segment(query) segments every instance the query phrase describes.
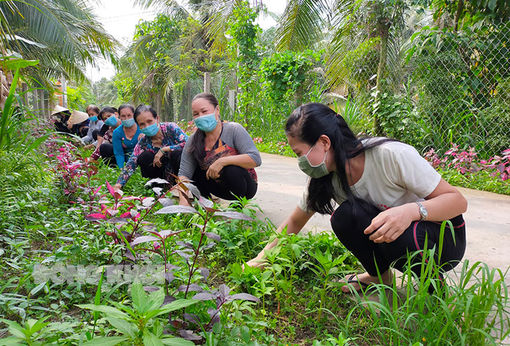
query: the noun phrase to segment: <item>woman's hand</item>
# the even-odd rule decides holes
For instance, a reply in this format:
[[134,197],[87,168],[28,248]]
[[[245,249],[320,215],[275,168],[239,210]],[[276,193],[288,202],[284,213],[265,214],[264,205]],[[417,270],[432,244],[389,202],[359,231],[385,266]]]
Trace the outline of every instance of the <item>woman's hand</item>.
[[220,173],[223,168],[224,167],[222,157],[211,164],[206,173],[206,177],[209,179],[213,179],[214,180],[219,178],[220,174]]
[[122,191],[122,187],[121,184],[115,184],[113,187],[115,192],[116,190],[117,192]]
[[[287,234],[295,234],[299,233],[308,220],[313,216],[314,212],[306,212],[299,207],[296,207],[289,217],[280,225],[276,231],[277,233],[281,233],[286,227],[287,231]],[[271,242],[267,244],[259,253],[256,257],[245,264],[251,267],[264,267],[267,263],[265,260],[266,256],[265,251],[273,248],[278,245],[278,237]]]
[[153,165],[156,167],[160,167],[162,166],[161,159],[163,157],[164,153],[161,149],[155,154],[153,162]]
[[409,226],[413,221],[419,219],[418,205],[412,203],[401,205],[401,206],[391,208],[381,212],[374,218],[372,220],[371,224],[364,230],[364,234],[371,234],[369,239],[377,243],[389,243],[395,241]]
[[[415,203],[409,203],[400,206],[391,208],[382,212],[373,219],[371,224],[364,231],[365,234],[371,234],[370,239],[377,243],[387,242],[388,243],[397,239],[413,221],[420,220],[419,206]],[[422,203],[428,212],[427,221],[441,221],[450,219],[465,212],[467,208],[467,201],[458,190],[450,185],[442,178],[439,183],[432,193],[428,195]]]
[[[247,262],[246,261],[246,266],[252,267],[255,268],[264,268],[267,263],[264,255],[258,255],[258,256],[254,258]],[[244,269],[244,264],[243,266],[243,271]]]

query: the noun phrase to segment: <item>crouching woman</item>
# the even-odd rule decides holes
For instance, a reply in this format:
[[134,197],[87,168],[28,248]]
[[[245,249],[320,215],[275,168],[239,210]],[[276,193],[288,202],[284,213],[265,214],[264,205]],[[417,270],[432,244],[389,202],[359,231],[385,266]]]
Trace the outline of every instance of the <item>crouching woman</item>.
[[[391,281],[390,266],[392,262],[396,269],[403,271],[406,265],[406,254],[417,251],[422,252],[426,244],[427,248],[436,247],[436,261],[443,271],[448,271],[457,265],[463,256],[466,244],[465,225],[461,214],[466,211],[467,202],[460,192],[445,181],[412,146],[385,138],[357,139],[343,118],[325,105],[313,103],[298,107],[288,118],[285,130],[289,145],[297,155],[300,169],[311,178],[299,205],[280,227],[279,231],[287,228],[287,233],[298,233],[315,212],[322,214],[331,214],[331,227],[342,244],[356,256],[366,270],[363,274],[351,274],[344,278],[344,291],[357,290],[380,281],[388,285]],[[250,267],[264,265],[264,251],[277,245],[277,239],[266,246],[257,257],[247,263]],[[413,256],[411,270],[420,275],[421,256]],[[451,220],[453,227],[448,227],[441,240],[440,228],[442,220]],[[333,201],[338,204],[336,210]],[[442,244],[442,252],[438,249]]]
[[[193,118],[197,129],[186,144],[183,151],[179,174],[180,180],[192,180],[194,185],[198,188],[202,196],[208,197],[212,195],[227,200],[234,200],[238,197],[243,197],[249,199],[253,198],[257,190],[257,176],[254,168],[261,164],[261,157],[252,139],[245,129],[240,124],[233,122],[224,122],[220,120],[220,112],[217,99],[214,95],[207,93],[201,93],[194,97],[192,103]],[[187,204],[186,199],[181,195],[180,204]]]
[[136,167],[140,166],[142,176],[148,178],[162,178],[172,182],[172,175],[177,175],[179,169],[182,150],[188,137],[174,122],[160,122],[160,118],[152,107],[145,105],[139,105],[134,112],[134,118],[143,136],[134,147],[133,152],[128,161],[124,166],[115,186],[116,189],[121,189],[135,171]]

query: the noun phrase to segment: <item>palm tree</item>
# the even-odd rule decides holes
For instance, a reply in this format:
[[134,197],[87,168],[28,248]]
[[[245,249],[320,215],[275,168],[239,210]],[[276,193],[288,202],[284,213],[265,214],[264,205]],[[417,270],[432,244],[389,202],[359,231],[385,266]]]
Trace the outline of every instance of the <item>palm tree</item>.
[[79,82],[87,80],[84,73],[85,63],[94,64],[96,56],[101,56],[115,63],[115,50],[118,44],[111,36],[106,33],[84,0],[38,0],[10,1],[2,0],[0,4],[0,44],[3,56],[14,52],[26,59],[40,60],[37,68],[26,69],[25,72],[32,76],[40,83],[46,86],[51,85],[51,79],[63,77]]
[[[401,86],[402,78],[398,78],[398,72],[402,72],[402,48],[409,37],[404,37],[408,5],[408,0],[290,0],[284,12],[279,29],[277,48],[281,50],[289,49],[298,50],[322,47],[326,47],[325,73],[330,87],[345,86],[350,90],[368,93],[374,86],[379,94],[390,88],[397,89]],[[376,133],[381,134],[378,118],[374,116],[374,129]],[[392,68],[388,70],[388,63],[392,63]]]
[[204,72],[215,72],[218,67],[218,61],[222,59],[226,45],[225,31],[226,21],[218,20],[217,13],[231,13],[233,4],[240,0],[214,3],[209,1],[191,0],[187,2],[185,7],[173,0],[135,0],[135,3],[144,6],[159,6],[163,14],[159,16],[152,22],[140,24],[133,43],[120,61],[119,70],[123,77],[136,81],[132,93],[133,101],[153,101],[157,110],[161,110],[173,117],[173,108],[174,92],[181,92],[181,107],[176,111],[182,116],[190,113],[189,108],[191,94],[199,90],[193,90],[191,80],[201,77]]

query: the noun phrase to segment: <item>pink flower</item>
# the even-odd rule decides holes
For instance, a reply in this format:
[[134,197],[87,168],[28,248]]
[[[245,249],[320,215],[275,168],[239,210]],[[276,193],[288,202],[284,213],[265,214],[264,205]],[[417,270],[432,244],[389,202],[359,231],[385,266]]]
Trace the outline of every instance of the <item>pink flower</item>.
[[154,242],[153,245],[154,249],[157,250],[160,248],[161,248],[161,244],[158,242]]

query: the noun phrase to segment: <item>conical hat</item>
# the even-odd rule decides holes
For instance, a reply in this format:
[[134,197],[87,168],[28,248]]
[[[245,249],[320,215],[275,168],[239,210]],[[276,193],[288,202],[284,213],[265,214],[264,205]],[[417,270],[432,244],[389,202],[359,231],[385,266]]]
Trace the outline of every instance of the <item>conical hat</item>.
[[54,115],[62,112],[69,111],[68,109],[59,105],[56,105],[52,112],[51,111],[51,115]]
[[72,125],[81,123],[89,118],[88,114],[80,111],[74,110],[71,115],[67,123],[74,124]]

